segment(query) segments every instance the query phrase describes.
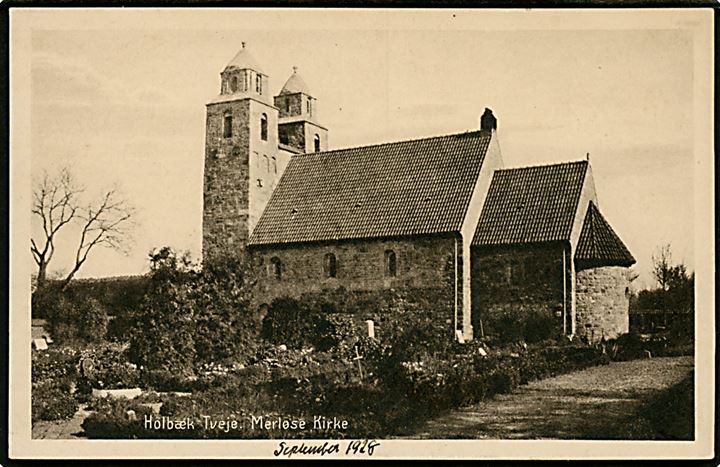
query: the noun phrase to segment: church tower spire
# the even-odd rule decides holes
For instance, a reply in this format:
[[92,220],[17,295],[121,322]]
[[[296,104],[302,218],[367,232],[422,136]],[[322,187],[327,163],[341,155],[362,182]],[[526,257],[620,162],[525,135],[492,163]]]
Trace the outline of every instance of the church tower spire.
[[274,97],[274,102],[279,111],[278,131],[281,148],[303,153],[324,151],[328,149],[327,134],[327,129],[320,124],[317,117],[318,113],[317,99],[313,96],[305,82],[298,72],[298,67],[293,65],[293,72],[278,95]]
[[288,156],[278,153],[278,109],[274,107],[269,89],[269,79],[243,41],[242,47],[220,73],[220,93],[207,104],[206,134],[204,165],[203,232],[203,257],[227,255],[244,248],[286,164]]
[[225,96],[227,100],[239,98],[252,97],[268,104],[272,103],[268,89],[268,77],[248,49],[245,42],[242,42],[242,47],[224,69],[221,73],[221,96]]

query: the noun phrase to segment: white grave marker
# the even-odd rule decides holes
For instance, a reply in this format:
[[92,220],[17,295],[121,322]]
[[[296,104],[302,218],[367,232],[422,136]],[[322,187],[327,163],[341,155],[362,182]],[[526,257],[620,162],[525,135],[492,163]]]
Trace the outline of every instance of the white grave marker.
[[47,350],[48,348],[47,342],[46,342],[44,338],[39,338],[41,339],[33,339],[32,343],[36,350]]
[[370,338],[374,338],[375,336],[374,321],[372,320],[366,320],[367,325],[367,329],[368,335]]

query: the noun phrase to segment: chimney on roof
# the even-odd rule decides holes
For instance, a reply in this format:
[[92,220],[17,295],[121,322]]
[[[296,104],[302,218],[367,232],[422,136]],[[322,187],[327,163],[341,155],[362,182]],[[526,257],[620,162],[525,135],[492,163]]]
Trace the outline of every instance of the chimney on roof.
[[493,114],[492,110],[486,107],[480,119],[480,130],[497,130],[497,119]]

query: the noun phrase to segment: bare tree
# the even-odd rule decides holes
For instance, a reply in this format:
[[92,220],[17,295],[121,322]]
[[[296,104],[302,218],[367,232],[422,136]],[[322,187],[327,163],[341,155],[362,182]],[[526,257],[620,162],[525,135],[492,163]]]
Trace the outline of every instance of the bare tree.
[[81,220],[81,234],[75,256],[74,265],[63,281],[63,288],[68,284],[86,261],[91,251],[97,246],[101,246],[119,250],[123,250],[123,243],[129,238],[132,225],[131,221],[134,211],[127,201],[120,197],[115,189],[110,189],[104,193],[99,203],[89,205],[81,210],[77,217]]
[[31,251],[38,268],[36,289],[40,289],[46,283],[48,266],[55,252],[55,242],[59,231],[69,224],[79,224],[80,236],[72,268],[62,280],[62,288],[66,287],[88,258],[91,251],[98,246],[122,250],[123,243],[129,239],[132,223],[133,209],[126,200],[122,199],[114,188],[104,192],[98,202],[82,206],[79,199],[84,190],[75,182],[70,171],[66,167],[53,177],[46,173],[33,190],[33,202],[32,213],[38,217],[42,223],[42,233],[40,237],[31,239]]
[[37,239],[31,238],[31,252],[38,267],[37,278],[37,288],[41,288],[45,282],[47,274],[47,268],[55,252],[55,240],[59,231],[75,219],[78,211],[78,197],[82,190],[74,181],[68,169],[62,169],[57,176],[53,177],[45,173],[42,179],[33,190],[33,196],[32,213],[41,219],[43,232],[42,236]]
[[673,276],[672,256],[671,247],[669,243],[658,247],[652,256],[653,267],[652,271],[655,278],[663,291],[667,291]]

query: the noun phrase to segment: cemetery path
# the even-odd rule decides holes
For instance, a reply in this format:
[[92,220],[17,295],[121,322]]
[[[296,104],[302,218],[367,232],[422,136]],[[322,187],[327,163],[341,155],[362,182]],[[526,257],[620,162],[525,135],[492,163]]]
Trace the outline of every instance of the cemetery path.
[[91,413],[86,410],[86,405],[81,405],[76,413],[71,419],[55,421],[39,421],[32,425],[32,439],[67,439],[84,438],[83,431],[81,426],[86,417]]
[[636,436],[643,438],[642,428],[636,426],[636,411],[652,397],[678,383],[693,370],[693,360],[691,356],[646,359],[612,363],[530,383],[520,387],[511,394],[505,394],[469,407],[454,410],[423,425],[416,433],[404,438],[409,439],[630,439]]

